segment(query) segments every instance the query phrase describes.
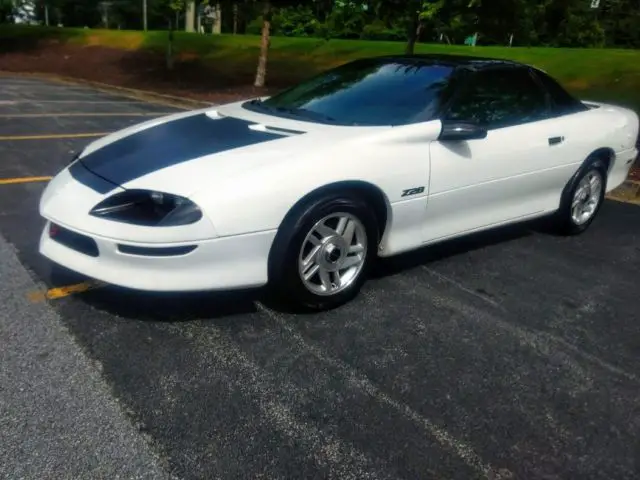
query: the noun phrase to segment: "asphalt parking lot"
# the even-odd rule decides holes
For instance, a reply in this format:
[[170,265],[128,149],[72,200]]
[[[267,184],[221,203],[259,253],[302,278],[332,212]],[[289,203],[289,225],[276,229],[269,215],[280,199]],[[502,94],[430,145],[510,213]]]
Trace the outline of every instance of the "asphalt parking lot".
[[0,450],[0,478],[134,478],[176,478],[499,479],[638,479],[640,472],[640,316],[638,312],[640,257],[640,206],[608,200],[588,234],[575,238],[557,238],[532,225],[503,229],[385,262],[355,302],[330,313],[297,316],[273,310],[252,294],[202,295],[152,295],[93,285],[75,274],[52,267],[36,253],[42,221],[36,211],[47,178],[61,169],[75,152],[98,135],[178,109],[77,86],[64,85],[32,78],[0,77],[0,319]]

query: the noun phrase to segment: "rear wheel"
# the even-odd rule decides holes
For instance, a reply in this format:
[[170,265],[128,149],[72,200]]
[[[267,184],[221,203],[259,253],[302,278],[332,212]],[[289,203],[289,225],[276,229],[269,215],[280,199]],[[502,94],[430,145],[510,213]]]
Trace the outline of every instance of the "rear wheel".
[[298,216],[285,224],[274,245],[275,252],[271,260],[270,285],[280,300],[292,306],[315,310],[325,310],[339,306],[353,299],[358,293],[365,281],[377,248],[379,236],[375,214],[358,196],[329,194],[311,202]]
[[561,233],[567,235],[575,235],[586,231],[594,220],[604,200],[607,177],[607,169],[605,164],[602,160],[595,158],[586,163],[568,186],[563,197],[562,204],[557,215],[557,230]]

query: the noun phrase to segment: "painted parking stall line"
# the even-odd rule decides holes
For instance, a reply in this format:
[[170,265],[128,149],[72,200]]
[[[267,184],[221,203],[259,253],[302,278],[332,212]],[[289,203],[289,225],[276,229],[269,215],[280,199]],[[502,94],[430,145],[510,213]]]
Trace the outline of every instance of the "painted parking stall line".
[[[638,371],[634,319],[640,208],[606,201],[603,216],[590,233],[571,242],[533,232],[526,236],[484,241],[456,253],[455,248],[433,247],[428,267],[409,268],[372,280],[352,304],[327,313],[296,316],[276,311],[244,296],[209,293],[171,295],[123,290],[72,272],[57,272],[37,253],[43,220],[36,212],[46,177],[65,167],[70,156],[91,133],[69,133],[116,129],[127,120],[55,119],[59,127],[25,116],[23,131],[9,131],[11,120],[0,122],[0,136],[13,133],[32,141],[0,143],[0,155],[6,167],[0,177],[15,181],[0,189],[0,236],[6,238],[37,282],[14,292],[20,307],[9,314],[21,332],[29,332],[27,311],[53,307],[64,325],[64,334],[75,341],[98,367],[128,418],[166,458],[172,469],[185,477],[214,476],[298,478],[318,472],[326,477],[414,478],[426,472],[441,478],[541,478],[562,469],[592,476],[607,471],[612,478],[633,478],[636,425],[631,421],[640,391],[636,377],[620,373]],[[41,341],[35,346],[19,343],[25,357],[40,359],[50,345]],[[43,109],[58,104],[71,113],[81,110],[73,100],[52,101]],[[48,399],[58,389],[37,389],[45,406],[58,405]],[[10,377],[25,376],[18,364],[8,366]],[[25,404],[16,400],[9,407],[19,412]],[[60,375],[62,388],[75,379]],[[40,427],[44,420],[34,415],[32,423]]]
[[30,96],[51,94],[56,95],[60,95],[68,97],[74,97],[78,96],[85,97],[93,97],[93,92],[82,89],[69,89],[62,87],[48,87],[35,89],[31,88],[28,89],[28,93],[24,93],[26,87],[18,86],[3,86],[3,92],[7,94],[14,94],[26,98],[30,98]]
[[54,300],[63,298],[93,290],[107,286],[106,283],[95,280],[89,280],[87,281],[81,282],[74,284],[51,288],[44,291],[33,291],[27,293],[27,298],[33,302],[41,302],[47,300]]
[[[18,97],[24,99],[36,99],[41,96],[53,96],[57,98],[65,98],[69,99],[80,98],[95,98],[96,94],[92,92],[65,91],[65,89],[42,89],[38,91],[31,91],[27,94],[23,93],[22,87],[18,87],[14,88],[3,88],[2,94],[7,96]],[[110,97],[110,95],[101,92],[100,97]]]
[[46,134],[24,135],[8,135],[4,136],[0,135],[0,141],[12,141],[35,140],[47,140],[64,139],[83,138],[102,137],[110,134],[112,132],[98,132],[94,133],[90,133]]
[[12,113],[0,113],[0,118],[32,118],[55,117],[153,117],[167,115],[174,112],[62,112],[60,113],[30,113],[26,114]]
[[37,176],[35,177],[8,178],[0,178],[0,185],[8,185],[29,183],[40,182],[45,182],[49,181],[54,177],[48,176]]
[[[118,86],[94,81],[85,81],[69,78],[64,78],[48,75],[35,75],[27,80],[27,85],[34,86],[47,86],[51,87],[70,86],[73,88],[86,88],[97,99],[106,99],[115,101],[120,100],[135,100],[143,102],[147,105],[162,105],[181,110],[188,110],[193,108],[210,107],[215,107],[217,103],[172,95],[151,91]],[[16,76],[6,75],[0,72],[0,81],[5,82],[16,81]]]
[[[109,130],[101,130],[96,132],[72,130],[73,126],[80,123],[65,123],[62,132],[46,132],[47,126],[41,123],[31,124],[31,128],[25,123],[24,133],[11,135],[4,133],[8,130],[0,125],[0,142],[31,141],[50,141],[54,143],[66,140],[81,139],[91,139],[105,136],[117,129],[127,127],[130,123],[116,122],[119,118],[125,119],[138,117],[142,119],[164,116],[187,109],[174,106],[152,103],[144,100],[109,94],[82,87],[70,88],[64,85],[48,85],[41,82],[22,82],[10,85],[3,82],[3,96],[0,102],[0,120],[28,120],[67,118],[72,122],[75,116],[81,122],[83,118],[109,118],[117,123],[110,124]],[[48,289],[26,292],[26,297],[32,302],[53,301],[77,295],[106,286],[102,281],[91,280],[81,281],[50,285]],[[41,169],[37,167],[32,170],[36,175],[27,176],[10,176],[0,177],[0,186],[16,186],[32,184],[43,184],[53,179],[52,175],[37,175],[37,171]],[[36,206],[38,198],[32,197]],[[41,148],[35,152],[44,152]],[[35,194],[28,192],[28,197]],[[101,125],[94,122],[92,126]],[[24,147],[30,150],[34,147]],[[23,170],[14,168],[13,171]],[[11,202],[9,206],[11,212]]]
[[[0,103],[0,120],[29,122],[48,118],[54,121],[60,118],[70,119],[64,123],[56,122],[57,130],[62,125],[61,132],[47,130],[47,123],[25,123],[23,129],[15,134],[8,134],[7,130],[15,128],[16,122],[0,124],[0,141],[11,146],[4,153],[12,158],[16,156],[11,153],[17,147],[10,142],[50,141],[56,146],[54,155],[66,157],[70,153],[56,145],[66,140],[99,138],[130,125],[129,119],[138,117],[144,119],[169,115],[187,109],[173,105],[167,105],[96,90],[92,88],[81,86],[70,87],[62,83],[54,84],[36,80],[10,82],[0,77],[3,88]],[[23,163],[29,160],[29,155],[22,154],[25,150],[20,146],[20,164],[16,167],[10,167],[0,179],[0,185],[7,188],[1,192],[16,192],[13,186],[23,193],[18,197],[30,199],[36,209],[38,189],[26,189],[29,184],[45,184],[52,179],[53,175],[42,175],[42,162],[39,157],[31,169]],[[47,289],[27,292],[26,296],[33,302],[56,300],[104,287],[105,283],[92,280],[63,283],[56,282]],[[11,218],[24,200],[3,203]],[[25,146],[26,151],[37,152],[38,157],[51,150],[47,148]],[[99,129],[101,117],[111,119],[108,129]],[[81,125],[97,127],[97,132],[83,131]],[[96,118],[91,124],[83,122],[84,118]],[[17,172],[32,173],[32,175],[10,175]],[[48,173],[58,169],[45,168]],[[14,194],[6,193],[12,198],[16,198]]]
[[88,104],[135,105],[149,105],[149,103],[141,100],[130,100],[125,99],[121,100],[39,100],[36,102],[29,100],[8,100],[0,101],[0,106],[5,105],[10,105],[31,104],[35,103],[42,104]]

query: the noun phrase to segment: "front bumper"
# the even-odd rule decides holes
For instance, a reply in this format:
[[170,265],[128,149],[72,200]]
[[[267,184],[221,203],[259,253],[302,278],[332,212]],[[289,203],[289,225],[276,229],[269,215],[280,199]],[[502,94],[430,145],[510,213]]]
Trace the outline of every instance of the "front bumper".
[[258,287],[266,284],[268,255],[277,230],[197,241],[166,244],[150,243],[131,243],[89,234],[54,224],[53,238],[50,231],[52,223],[48,220],[41,234],[39,252],[53,262],[71,270],[106,283],[133,289],[152,291],[188,291],[236,289]]

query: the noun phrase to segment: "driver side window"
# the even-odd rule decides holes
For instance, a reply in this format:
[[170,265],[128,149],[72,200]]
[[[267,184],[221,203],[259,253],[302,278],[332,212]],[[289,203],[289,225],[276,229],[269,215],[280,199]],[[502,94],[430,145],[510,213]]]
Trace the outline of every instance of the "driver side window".
[[466,91],[458,97],[445,116],[445,120],[471,122],[489,129],[501,128],[531,122],[548,118],[548,106],[545,93],[531,77],[526,69],[505,68],[487,70],[474,74]]

